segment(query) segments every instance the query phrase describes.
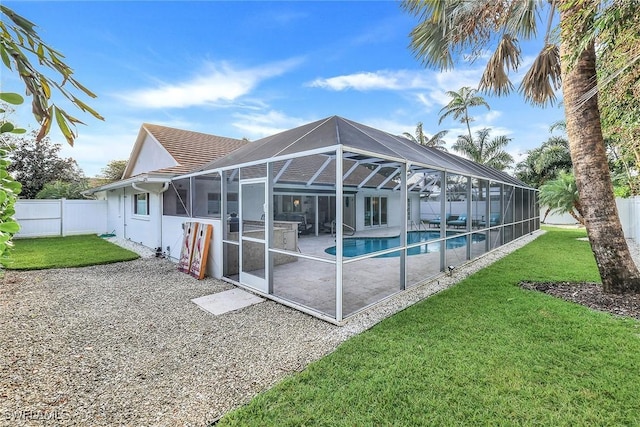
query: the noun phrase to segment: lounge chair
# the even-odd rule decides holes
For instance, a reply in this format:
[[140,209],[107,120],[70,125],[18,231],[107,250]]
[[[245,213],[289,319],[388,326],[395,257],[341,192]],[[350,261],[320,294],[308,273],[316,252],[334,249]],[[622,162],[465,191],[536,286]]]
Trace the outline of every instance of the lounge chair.
[[466,227],[467,223],[467,217],[466,212],[465,214],[461,214],[455,219],[449,220],[445,223],[449,226],[458,228],[462,228]]
[[[489,225],[491,227],[496,226],[500,224],[500,215],[498,214],[492,214],[491,216],[490,214]],[[487,222],[483,220],[478,222],[478,227],[483,228],[487,226]]]
[[[429,227],[434,226],[437,228],[439,228],[441,223],[441,218],[440,216],[436,216],[436,217],[432,219],[427,221],[427,222],[429,225]],[[451,216],[450,214],[446,214],[445,218],[445,222],[448,222]]]

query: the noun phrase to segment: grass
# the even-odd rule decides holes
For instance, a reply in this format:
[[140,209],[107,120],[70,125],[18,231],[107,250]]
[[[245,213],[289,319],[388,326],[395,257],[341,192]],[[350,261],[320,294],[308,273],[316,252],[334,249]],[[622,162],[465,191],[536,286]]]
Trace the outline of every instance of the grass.
[[120,247],[94,235],[80,235],[75,236],[22,239],[15,239],[13,249],[10,253],[5,268],[11,270],[32,270],[56,268],[79,267],[132,260],[140,257],[135,253]]
[[532,243],[473,275],[451,288],[395,315],[366,332],[347,341],[334,352],[253,399],[249,404],[223,417],[218,425],[298,426],[303,425],[349,426],[408,425],[544,425],[565,426],[588,425],[640,425],[640,322],[599,312],[540,293],[521,289],[517,284],[523,280],[546,281],[599,281],[599,275],[588,242],[575,240],[586,235],[583,231],[551,229]]

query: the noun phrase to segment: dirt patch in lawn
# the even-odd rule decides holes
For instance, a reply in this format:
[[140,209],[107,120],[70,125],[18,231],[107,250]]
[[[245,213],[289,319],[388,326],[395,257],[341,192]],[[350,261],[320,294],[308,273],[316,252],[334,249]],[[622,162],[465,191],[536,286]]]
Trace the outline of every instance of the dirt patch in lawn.
[[595,310],[606,312],[616,315],[633,317],[640,320],[640,295],[626,295],[610,294],[604,293],[601,285],[596,283],[583,282],[579,283],[563,282],[521,282],[520,286],[525,289],[538,291],[589,307]]

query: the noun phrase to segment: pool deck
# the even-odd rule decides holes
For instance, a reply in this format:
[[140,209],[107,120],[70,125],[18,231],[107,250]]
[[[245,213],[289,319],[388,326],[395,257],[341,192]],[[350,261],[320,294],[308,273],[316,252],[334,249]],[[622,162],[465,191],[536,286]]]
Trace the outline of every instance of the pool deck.
[[[296,262],[274,266],[274,295],[291,301],[328,315],[335,316],[335,288],[336,268],[334,263],[299,258]],[[387,297],[401,291],[400,268],[400,257],[370,258],[353,261],[346,257],[343,266],[343,315],[347,316]],[[440,252],[407,256],[406,264],[407,288],[415,286],[441,274],[440,267]],[[328,234],[301,236],[298,241],[298,249],[301,254],[322,258],[328,260],[335,260],[335,256],[326,253],[325,249],[336,244],[335,237]],[[385,227],[360,231],[353,236],[344,237],[388,237],[399,236],[400,227]],[[459,248],[446,250],[447,264],[456,266],[467,262],[466,246]],[[480,255],[485,252],[485,245],[474,245],[472,247],[472,258]]]

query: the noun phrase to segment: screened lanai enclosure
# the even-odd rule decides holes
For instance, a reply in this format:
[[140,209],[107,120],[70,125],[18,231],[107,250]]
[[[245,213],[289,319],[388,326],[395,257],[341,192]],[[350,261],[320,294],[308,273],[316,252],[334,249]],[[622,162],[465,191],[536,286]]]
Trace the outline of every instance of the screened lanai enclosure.
[[337,116],[333,116],[247,144],[225,157],[173,182],[189,190],[175,196],[186,203],[177,203],[165,195],[165,216],[175,209],[192,212],[194,216],[221,218],[222,249],[220,254],[224,278],[253,291],[332,322],[339,323],[350,316],[395,294],[415,286],[539,228],[539,214],[536,191],[507,174],[439,150],[418,145],[406,139]]

